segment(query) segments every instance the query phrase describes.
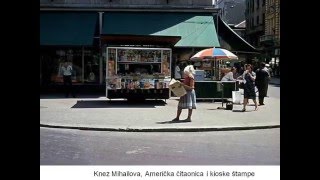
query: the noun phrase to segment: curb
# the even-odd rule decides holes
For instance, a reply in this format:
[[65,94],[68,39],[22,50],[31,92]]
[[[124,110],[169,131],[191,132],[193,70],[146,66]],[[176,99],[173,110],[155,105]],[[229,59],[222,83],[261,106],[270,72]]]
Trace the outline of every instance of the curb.
[[280,128],[280,125],[274,125],[261,126],[257,126],[229,127],[223,127],[193,128],[161,128],[147,129],[139,128],[141,129],[135,128],[107,128],[87,127],[78,127],[70,126],[52,125],[40,124],[40,127],[52,128],[67,129],[89,130],[92,131],[108,131],[129,132],[194,132],[215,131],[227,131],[246,130],[265,129]]
[[268,83],[272,85],[276,85],[280,86],[280,84],[278,83]]

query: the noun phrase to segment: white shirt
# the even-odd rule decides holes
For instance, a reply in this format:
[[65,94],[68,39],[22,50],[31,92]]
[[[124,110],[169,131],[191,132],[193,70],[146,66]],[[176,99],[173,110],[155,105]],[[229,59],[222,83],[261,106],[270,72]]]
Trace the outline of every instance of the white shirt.
[[235,81],[235,79],[233,77],[233,72],[230,72],[226,74],[221,80],[222,81]]
[[72,68],[69,64],[66,69],[64,65],[62,68],[62,72],[63,76],[71,76],[72,74]]
[[270,72],[268,68],[266,67],[264,67],[263,70],[265,70],[268,74],[270,78]]
[[181,79],[180,69],[179,66],[176,66],[175,69],[175,78],[177,79]]

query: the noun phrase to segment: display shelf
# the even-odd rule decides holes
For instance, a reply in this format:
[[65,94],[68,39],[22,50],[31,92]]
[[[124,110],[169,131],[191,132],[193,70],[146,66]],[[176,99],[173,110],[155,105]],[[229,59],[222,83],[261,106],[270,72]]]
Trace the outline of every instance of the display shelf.
[[167,100],[170,96],[168,87],[171,76],[171,48],[142,48],[120,47],[107,47],[107,55],[106,59],[107,63],[106,74],[107,74],[106,81],[107,98],[113,99],[114,98],[126,98],[128,99],[133,97],[144,99],[148,98],[159,99],[163,98]]
[[161,62],[139,62],[125,61],[127,62],[118,61],[118,64],[161,64]]

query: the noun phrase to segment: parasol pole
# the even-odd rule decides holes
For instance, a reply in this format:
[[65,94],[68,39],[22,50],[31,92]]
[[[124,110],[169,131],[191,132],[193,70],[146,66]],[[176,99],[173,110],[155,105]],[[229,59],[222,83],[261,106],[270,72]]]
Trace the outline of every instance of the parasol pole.
[[[219,89],[222,89],[221,95],[221,99],[222,107],[218,107],[217,109],[220,109],[225,110],[226,108],[224,106],[224,86],[223,82],[219,81],[218,83],[219,84],[221,88]],[[216,65],[217,72],[218,76],[217,74],[219,80],[220,80],[220,68],[221,70],[220,65],[219,59],[216,64],[217,66]],[[216,57],[215,58],[216,60]]]
[[223,82],[219,82],[220,85],[221,83],[222,89],[222,107],[218,107],[217,109],[225,109],[223,105],[224,97],[224,87]]

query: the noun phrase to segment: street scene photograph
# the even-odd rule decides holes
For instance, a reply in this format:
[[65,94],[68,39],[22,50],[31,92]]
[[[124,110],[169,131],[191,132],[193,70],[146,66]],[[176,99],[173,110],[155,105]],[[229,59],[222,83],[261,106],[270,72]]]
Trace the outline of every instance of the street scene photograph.
[[[280,0],[94,0],[40,0],[40,166],[70,165],[133,166],[165,165],[174,166],[280,166]],[[95,171],[92,176],[106,176],[106,173]]]

